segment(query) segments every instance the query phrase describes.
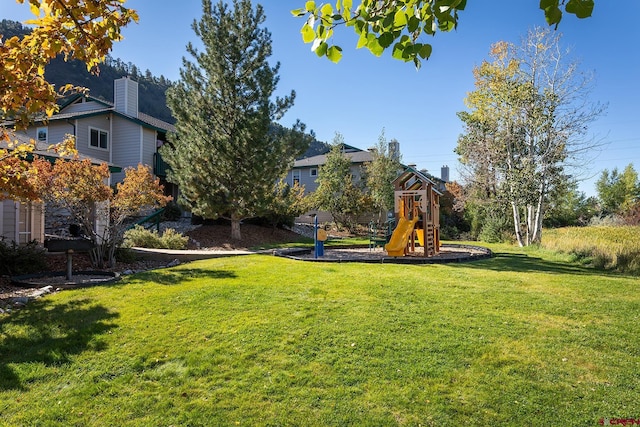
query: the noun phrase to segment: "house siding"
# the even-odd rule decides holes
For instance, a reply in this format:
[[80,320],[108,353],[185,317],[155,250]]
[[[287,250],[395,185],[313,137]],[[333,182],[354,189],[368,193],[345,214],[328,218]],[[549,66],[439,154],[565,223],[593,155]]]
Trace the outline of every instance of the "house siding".
[[16,241],[16,231],[15,226],[16,220],[15,214],[16,216],[15,202],[11,200],[0,201],[0,235],[4,240],[11,241]]
[[60,113],[72,113],[92,111],[101,109],[105,108],[105,105],[94,101],[88,101],[86,102],[76,102],[69,105],[60,111]]
[[4,240],[13,241],[20,244],[24,244],[32,240],[36,240],[40,242],[44,242],[44,233],[43,204],[31,202],[29,203],[23,203],[10,200],[5,200],[0,202],[0,235]]
[[35,140],[37,137],[36,133],[38,128],[45,127],[48,129],[47,144],[56,144],[62,142],[64,139],[66,134],[74,135],[74,127],[71,123],[65,122],[49,122],[48,125],[41,125],[29,127],[25,132],[28,137]]
[[[76,148],[80,154],[83,154],[106,162],[110,162],[110,155],[109,151],[113,145],[114,136],[111,131],[111,124],[109,119],[109,115],[99,115],[101,116],[90,117],[79,120],[76,121]],[[99,129],[109,133],[108,150],[99,149],[89,146],[89,128]]]
[[141,126],[131,121],[121,117],[114,116],[113,122],[112,154],[112,163],[113,163],[123,168],[122,172],[112,174],[112,183],[121,182],[124,178],[124,168],[128,167],[134,167],[141,162]]
[[[317,180],[321,173],[321,165],[319,166],[296,168],[289,170],[285,179],[285,182],[290,185],[294,185],[294,174],[299,173],[299,179],[300,185],[304,185],[305,189],[305,195],[315,192],[318,188],[318,184]],[[350,169],[350,172],[353,178],[354,182],[359,182],[363,176],[363,164],[353,164]],[[311,173],[312,169],[317,169],[317,175],[312,177]]]
[[67,134],[74,135],[75,127],[71,123],[55,122],[57,123],[51,122],[48,127],[48,144],[56,144],[62,142]]
[[134,117],[138,118],[138,83],[125,77],[114,81],[114,102],[116,110]]
[[154,154],[157,149],[157,132],[151,129],[143,128],[143,141],[142,156],[141,163],[150,166],[153,172]]

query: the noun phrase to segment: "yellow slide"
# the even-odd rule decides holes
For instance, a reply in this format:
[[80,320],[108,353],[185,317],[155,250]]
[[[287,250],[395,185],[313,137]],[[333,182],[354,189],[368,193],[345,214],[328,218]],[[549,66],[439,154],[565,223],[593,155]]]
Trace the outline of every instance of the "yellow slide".
[[393,232],[390,241],[386,244],[384,248],[387,252],[389,256],[404,256],[404,251],[407,245],[409,239],[419,218],[417,215],[413,220],[408,220],[404,217],[401,217],[397,226]]

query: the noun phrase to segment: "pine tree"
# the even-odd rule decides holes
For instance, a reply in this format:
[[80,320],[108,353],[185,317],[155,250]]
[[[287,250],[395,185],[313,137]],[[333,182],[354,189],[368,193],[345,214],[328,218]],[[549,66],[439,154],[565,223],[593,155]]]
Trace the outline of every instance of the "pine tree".
[[240,221],[262,213],[278,178],[284,174],[294,158],[306,149],[302,126],[299,122],[290,130],[273,124],[273,120],[279,120],[293,104],[295,94],[270,100],[279,80],[278,74],[279,64],[272,68],[267,61],[272,52],[271,36],[267,29],[260,27],[266,18],[260,4],[254,10],[250,0],[233,0],[233,10],[222,0],[213,6],[211,0],[203,0],[203,17],[191,26],[202,42],[205,50],[200,51],[189,42],[186,49],[194,62],[184,58],[179,80],[167,93],[167,102],[176,120],[176,132],[161,152],[171,169],[168,179],[179,185],[181,192],[180,202],[194,213],[208,219],[227,218],[232,222],[232,239],[241,239]]

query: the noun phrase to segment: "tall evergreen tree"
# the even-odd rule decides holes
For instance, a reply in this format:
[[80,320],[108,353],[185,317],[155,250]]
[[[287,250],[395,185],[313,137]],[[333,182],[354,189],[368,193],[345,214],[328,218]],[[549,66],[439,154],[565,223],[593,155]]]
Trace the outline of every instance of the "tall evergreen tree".
[[295,95],[293,91],[287,97],[270,100],[277,85],[279,64],[272,68],[267,61],[272,52],[271,36],[267,29],[261,27],[265,19],[263,8],[258,4],[254,10],[250,0],[234,0],[232,11],[227,3],[220,1],[213,7],[211,0],[203,0],[203,15],[200,21],[194,21],[192,28],[203,43],[204,50],[200,51],[189,42],[186,49],[193,61],[184,58],[179,80],[167,93],[167,102],[176,120],[176,133],[170,137],[170,143],[163,147],[162,154],[171,168],[168,179],[181,187],[181,204],[187,206],[192,212],[205,218],[228,218],[232,223],[232,239],[241,239],[240,221],[262,213],[278,178],[284,174],[294,158],[306,149],[302,124],[296,123],[292,130],[273,125],[293,104]]

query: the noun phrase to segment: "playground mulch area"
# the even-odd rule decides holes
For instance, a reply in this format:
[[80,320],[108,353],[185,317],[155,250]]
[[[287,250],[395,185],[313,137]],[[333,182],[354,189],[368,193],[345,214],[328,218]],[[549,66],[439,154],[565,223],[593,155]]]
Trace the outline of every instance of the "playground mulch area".
[[288,253],[283,254],[292,258],[310,261],[341,262],[364,262],[397,263],[408,263],[408,264],[460,262],[475,260],[490,257],[492,252],[485,248],[468,245],[445,244],[441,246],[439,254],[431,257],[423,257],[421,252],[412,253],[402,257],[391,257],[381,248],[325,248],[323,256],[316,257],[314,251]]

